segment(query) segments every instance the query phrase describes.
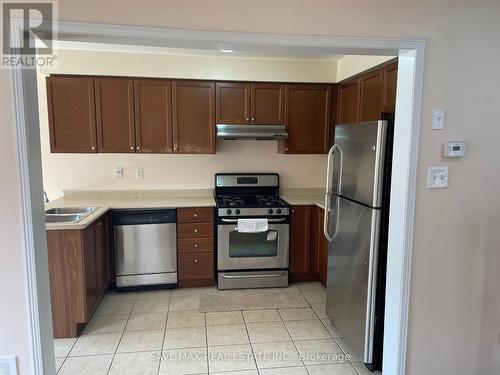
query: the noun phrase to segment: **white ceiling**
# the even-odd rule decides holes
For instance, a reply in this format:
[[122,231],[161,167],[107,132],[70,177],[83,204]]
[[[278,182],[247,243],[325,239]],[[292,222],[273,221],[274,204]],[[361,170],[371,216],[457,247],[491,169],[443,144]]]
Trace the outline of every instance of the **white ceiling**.
[[234,50],[231,53],[223,52],[219,49],[215,50],[211,49],[175,48],[168,47],[146,46],[94,43],[87,42],[61,41],[54,41],[54,47],[58,49],[88,50],[92,51],[126,52],[160,54],[179,55],[187,55],[221,57],[269,58],[282,59],[294,59],[319,60],[335,62],[346,56],[334,54],[326,50],[315,48],[277,49],[279,48],[267,49],[263,48],[259,50]]

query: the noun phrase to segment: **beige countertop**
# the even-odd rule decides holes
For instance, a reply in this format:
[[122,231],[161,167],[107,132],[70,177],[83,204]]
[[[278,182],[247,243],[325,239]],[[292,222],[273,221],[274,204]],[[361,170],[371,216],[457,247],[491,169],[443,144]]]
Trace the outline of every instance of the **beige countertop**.
[[82,207],[93,206],[98,207],[98,209],[80,221],[75,223],[46,223],[46,230],[84,229],[97,219],[111,209],[146,208],[171,208],[194,207],[215,207],[215,199],[214,201],[212,190],[208,189],[201,190],[182,190],[160,191],[65,191],[63,197],[47,203],[45,207],[47,209],[55,207]]
[[324,209],[324,188],[306,188],[302,189],[282,189],[279,196],[291,205],[315,205],[323,209]]
[[[46,204],[45,209],[57,207],[83,207],[94,206],[99,208],[78,222],[74,223],[46,223],[46,230],[53,230],[84,229],[111,209],[171,208],[194,207],[216,207],[212,189],[184,190],[142,191],[87,191],[69,190],[64,192],[64,196]],[[321,188],[306,188],[302,189],[281,189],[280,196],[291,205],[315,205],[324,209],[324,193]]]

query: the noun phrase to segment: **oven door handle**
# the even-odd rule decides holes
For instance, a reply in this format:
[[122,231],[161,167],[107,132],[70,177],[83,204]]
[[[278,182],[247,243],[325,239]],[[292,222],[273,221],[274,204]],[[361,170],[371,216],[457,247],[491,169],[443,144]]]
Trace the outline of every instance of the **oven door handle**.
[[228,275],[224,274],[220,275],[224,278],[229,279],[234,279],[253,278],[263,278],[280,277],[285,275],[285,272],[279,272],[281,273],[272,274],[268,274],[248,275]]
[[[281,218],[277,219],[268,219],[268,222],[271,223],[277,223],[284,222],[288,219],[284,218]],[[226,219],[222,218],[221,221],[225,223],[237,223],[238,221],[238,219]]]

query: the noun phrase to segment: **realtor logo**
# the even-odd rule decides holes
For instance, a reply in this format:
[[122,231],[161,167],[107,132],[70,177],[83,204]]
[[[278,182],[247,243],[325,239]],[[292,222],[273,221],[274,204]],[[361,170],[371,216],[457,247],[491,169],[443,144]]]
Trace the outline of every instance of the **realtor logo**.
[[55,19],[54,15],[55,7],[55,3],[51,1],[29,2],[4,1],[2,4],[2,67],[21,67],[52,66],[56,56],[53,56],[53,46]]

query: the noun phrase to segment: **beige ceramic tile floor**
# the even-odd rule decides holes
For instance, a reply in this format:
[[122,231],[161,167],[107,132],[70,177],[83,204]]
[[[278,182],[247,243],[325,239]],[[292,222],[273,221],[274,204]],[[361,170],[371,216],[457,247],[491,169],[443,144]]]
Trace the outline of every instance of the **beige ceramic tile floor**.
[[[210,374],[229,375],[317,375],[321,374],[344,375],[365,374],[362,364],[346,359],[341,338],[335,334],[335,329],[324,313],[326,292],[321,283],[300,283],[285,289],[270,289],[227,291],[219,291],[215,288],[196,288],[149,292],[107,294],[78,339],[55,340],[56,365],[59,375],[104,375],[108,374],[155,375]],[[217,311],[212,299],[220,301],[222,311]]]

